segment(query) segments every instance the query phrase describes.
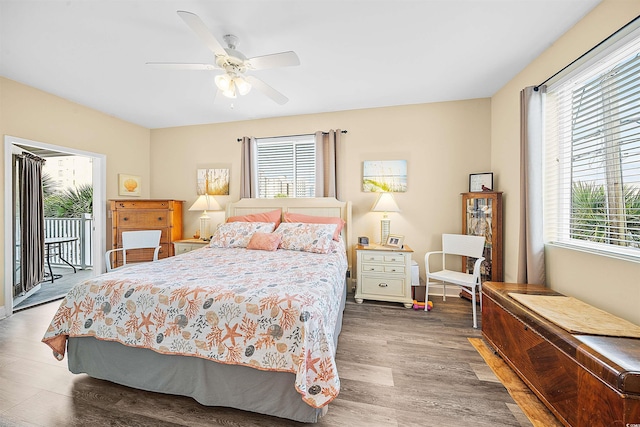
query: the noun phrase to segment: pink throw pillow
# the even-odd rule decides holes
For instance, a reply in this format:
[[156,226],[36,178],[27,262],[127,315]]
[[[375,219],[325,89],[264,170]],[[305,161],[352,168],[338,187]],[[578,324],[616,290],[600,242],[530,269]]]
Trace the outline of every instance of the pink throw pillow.
[[336,217],[315,216],[303,214],[295,213],[290,213],[284,212],[284,223],[301,223],[324,224],[336,224],[336,228],[333,236],[333,240],[338,241],[340,236],[341,231],[345,224],[345,222],[342,218]]
[[271,222],[275,224],[275,228],[280,224],[281,220],[281,211],[278,209],[272,211],[260,213],[244,215],[234,216],[227,218],[226,223],[235,222],[263,222],[267,223]]
[[247,247],[247,249],[263,250],[268,251],[273,251],[277,250],[280,243],[282,237],[278,234],[271,233],[255,232],[251,238]]

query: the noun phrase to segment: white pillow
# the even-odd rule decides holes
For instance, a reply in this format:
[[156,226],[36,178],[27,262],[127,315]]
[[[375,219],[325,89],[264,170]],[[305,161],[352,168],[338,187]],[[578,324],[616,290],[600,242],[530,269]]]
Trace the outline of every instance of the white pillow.
[[219,225],[211,239],[210,244],[211,247],[226,248],[246,248],[251,238],[255,232],[260,232],[269,233],[273,231],[275,227],[275,223],[253,222],[232,222]]
[[338,224],[323,224],[301,223],[281,223],[274,233],[281,235],[280,248],[290,250],[303,251],[317,253],[328,253],[332,246],[333,236]]

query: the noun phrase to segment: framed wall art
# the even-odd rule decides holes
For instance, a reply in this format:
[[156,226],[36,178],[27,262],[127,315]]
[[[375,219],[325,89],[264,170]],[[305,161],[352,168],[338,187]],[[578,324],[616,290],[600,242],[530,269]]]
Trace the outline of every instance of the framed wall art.
[[363,161],[363,171],[362,184],[364,192],[407,192],[407,160],[384,160],[382,161]]
[[230,173],[228,168],[205,168],[201,169],[197,169],[197,195],[229,195],[229,189]]
[[118,194],[121,196],[141,196],[141,178],[140,176],[124,174],[118,174]]

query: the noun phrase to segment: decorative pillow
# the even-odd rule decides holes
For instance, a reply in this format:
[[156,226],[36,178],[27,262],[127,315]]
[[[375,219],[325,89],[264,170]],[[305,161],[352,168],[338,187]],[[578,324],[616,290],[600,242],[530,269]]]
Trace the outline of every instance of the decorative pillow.
[[254,233],[259,232],[270,233],[275,229],[275,224],[271,222],[267,223],[261,222],[234,222],[230,223],[224,223],[219,225],[211,239],[210,246],[212,247],[231,248],[246,248],[250,240]]
[[336,224],[337,226],[333,236],[333,240],[339,241],[341,231],[344,226],[345,222],[342,218],[337,217],[315,216],[296,213],[290,213],[284,212],[284,223],[303,223],[326,224]]
[[274,233],[283,236],[279,246],[282,249],[302,251],[317,253],[327,253],[331,248],[334,233],[337,226],[336,224],[321,224],[299,223],[281,223]]
[[259,232],[255,232],[252,236],[247,246],[247,249],[252,249],[269,251],[273,251],[277,250],[279,245],[281,241],[282,236],[278,234],[272,233]]
[[275,228],[280,224],[281,220],[281,213],[280,208],[272,211],[246,215],[234,216],[227,218],[226,223],[237,222],[262,222],[267,223],[271,222],[275,224]]

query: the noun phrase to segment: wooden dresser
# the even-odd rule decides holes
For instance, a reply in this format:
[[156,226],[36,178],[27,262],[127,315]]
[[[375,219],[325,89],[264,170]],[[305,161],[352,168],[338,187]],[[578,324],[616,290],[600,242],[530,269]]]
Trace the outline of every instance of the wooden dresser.
[[562,295],[550,289],[537,285],[525,285],[491,282],[484,282],[482,289],[483,294],[482,317],[482,335],[488,342],[564,425],[585,427],[608,426],[630,427],[640,425],[640,339],[571,334],[524,306],[508,295],[513,292],[540,295]]
[[[110,200],[109,216],[111,221],[111,241],[112,249],[121,247],[122,242],[121,233],[125,231],[148,230],[161,230],[161,249],[159,253],[159,258],[165,258],[174,255],[174,241],[182,239],[182,219],[183,201],[158,199],[146,200],[122,199],[124,200]],[[138,253],[127,254],[127,262],[151,261],[153,254],[153,250],[137,250]],[[115,266],[120,266],[122,262],[121,257],[115,260]]]

